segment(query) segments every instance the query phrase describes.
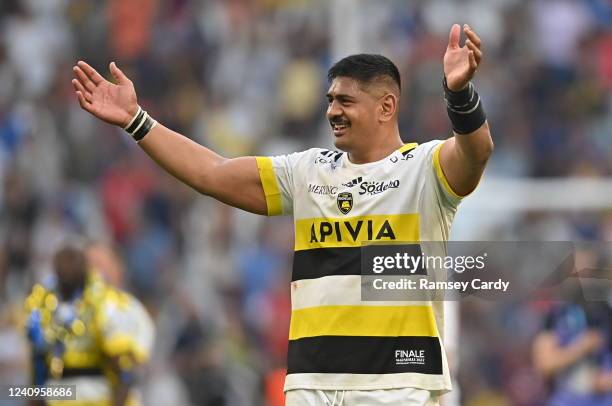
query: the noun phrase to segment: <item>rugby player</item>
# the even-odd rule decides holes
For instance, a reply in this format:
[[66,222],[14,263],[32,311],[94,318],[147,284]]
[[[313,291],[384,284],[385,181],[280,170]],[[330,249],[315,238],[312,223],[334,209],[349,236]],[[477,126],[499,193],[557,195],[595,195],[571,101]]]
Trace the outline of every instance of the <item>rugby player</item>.
[[[156,122],[139,107],[133,84],[113,62],[109,66],[116,83],[109,82],[85,62],[79,61],[74,68],[75,78],[72,82],[81,107],[98,118],[126,130],[147,154],[168,172],[198,191],[240,209],[263,215],[293,215],[295,222],[295,248],[292,281],[292,318],[289,337],[288,370],[285,387],[287,405],[435,405],[439,395],[452,389],[442,341],[443,317],[441,303],[419,304],[400,302],[382,304],[360,301],[360,245],[366,241],[446,241],[459,202],[477,186],[494,146],[480,99],[471,81],[482,60],[481,40],[472,28],[455,24],[450,30],[449,41],[444,57],[444,95],[454,134],[446,141],[436,140],[419,145],[403,143],[397,127],[401,82],[397,67],[384,56],[364,54],[349,56],[336,63],[328,72],[329,83],[327,115],[338,152],[316,148],[283,156],[225,158]],[[460,44],[462,30],[466,37],[465,44]]]
[[141,395],[137,383],[143,365],[149,360],[154,338],[154,328],[153,323],[141,304],[130,295],[109,285],[90,267],[84,249],[78,244],[71,243],[63,246],[54,256],[55,277],[43,284],[35,285],[25,304],[27,315],[27,330],[31,345],[33,367],[32,372],[33,383],[39,385],[76,385],[75,400],[50,400],[46,403],[53,406],[71,405],[82,406],[126,405],[131,406],[141,405]]

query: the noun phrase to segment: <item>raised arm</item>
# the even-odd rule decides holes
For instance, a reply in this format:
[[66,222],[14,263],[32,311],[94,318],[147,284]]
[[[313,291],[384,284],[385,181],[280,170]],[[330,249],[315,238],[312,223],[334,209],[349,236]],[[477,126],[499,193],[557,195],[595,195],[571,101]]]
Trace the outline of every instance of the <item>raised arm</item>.
[[554,376],[568,368],[597,350],[604,344],[604,340],[601,334],[593,330],[585,332],[578,338],[570,344],[564,347],[560,345],[559,341],[553,332],[546,331],[537,335],[534,341],[532,350],[533,356],[533,361],[535,370],[547,378]]
[[[457,23],[450,29],[449,42],[444,58],[444,68],[447,90],[447,106],[456,111],[448,110],[453,122],[454,137],[446,141],[440,149],[440,163],[446,178],[454,192],[460,196],[467,195],[475,189],[482,175],[487,162],[493,150],[493,143],[488,124],[484,118],[484,114],[475,103],[479,101],[470,82],[482,60],[481,41],[477,34],[467,25],[462,28],[468,39],[463,47],[459,45],[461,29]],[[470,128],[464,132],[459,128]],[[474,128],[474,122],[478,127]]]
[[[150,131],[138,144],[145,152],[163,168],[178,179],[198,191],[235,207],[258,214],[267,214],[267,205],[255,157],[243,157],[232,159],[227,159],[158,123]],[[114,63],[110,63],[110,70],[117,84],[107,81],[94,69],[82,60],[73,68],[75,77],[72,81],[80,106],[85,110],[105,122],[125,128],[136,114],[138,110],[137,96],[132,82]]]

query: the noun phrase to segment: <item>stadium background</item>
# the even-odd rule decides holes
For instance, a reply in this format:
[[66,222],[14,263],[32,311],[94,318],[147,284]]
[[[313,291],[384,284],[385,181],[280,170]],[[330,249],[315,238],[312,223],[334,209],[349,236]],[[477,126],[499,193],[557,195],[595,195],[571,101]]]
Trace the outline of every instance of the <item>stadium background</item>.
[[[185,404],[236,405],[263,404],[267,388],[277,388],[275,371],[283,367],[290,310],[288,291],[293,236],[291,219],[265,219],[240,212],[199,196],[161,171],[121,132],[92,118],[78,108],[70,83],[73,62],[81,58],[105,73],[112,59],[134,80],[141,104],[160,122],[225,155],[272,154],[330,145],[329,128],[324,118],[325,71],[337,57],[356,51],[374,51],[391,57],[400,67],[404,81],[401,132],[406,141],[424,142],[450,133],[441,93],[442,56],[452,22],[469,22],[484,40],[485,60],[475,80],[486,107],[497,147],[480,190],[465,203],[453,231],[455,238],[502,240],[612,240],[612,208],[609,177],[612,173],[612,3],[605,0],[324,1],[240,0],[1,0],[0,17],[0,383],[27,382],[27,348],[21,329],[21,303],[31,284],[49,272],[49,259],[64,237],[77,233],[113,246],[124,263],[126,285],[149,307],[158,327],[158,342],[145,382],[147,405]],[[534,304],[460,303],[453,358],[459,359],[458,381],[464,405],[540,405],[547,389],[530,367],[529,346],[547,308]],[[580,192],[587,183],[596,194]]]

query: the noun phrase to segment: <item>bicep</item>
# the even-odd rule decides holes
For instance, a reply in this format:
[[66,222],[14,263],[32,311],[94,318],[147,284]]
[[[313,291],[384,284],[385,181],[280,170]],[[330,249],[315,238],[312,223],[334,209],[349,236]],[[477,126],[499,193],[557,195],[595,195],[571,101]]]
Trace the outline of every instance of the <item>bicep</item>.
[[481,128],[473,133],[465,135],[457,135],[445,141],[442,146],[440,152],[440,164],[446,178],[453,191],[459,196],[466,196],[472,192],[477,186],[482,176],[488,159],[492,151],[493,145],[488,126],[486,123]]
[[208,175],[210,178],[207,184],[210,185],[204,193],[213,197],[226,204],[257,214],[265,215],[268,214],[268,209],[265,195],[257,163],[256,157],[241,157],[232,159],[225,159],[216,164]]

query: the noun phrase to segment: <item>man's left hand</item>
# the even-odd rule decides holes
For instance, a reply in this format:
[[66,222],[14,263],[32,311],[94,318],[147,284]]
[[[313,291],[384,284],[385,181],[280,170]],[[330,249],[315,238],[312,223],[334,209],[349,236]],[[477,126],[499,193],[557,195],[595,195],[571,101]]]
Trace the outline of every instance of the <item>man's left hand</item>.
[[443,65],[448,88],[452,91],[459,91],[466,87],[478,68],[482,60],[481,41],[477,34],[466,24],[463,28],[463,32],[466,34],[467,38],[463,47],[459,45],[460,39],[461,28],[458,24],[454,24],[451,29],[449,36],[449,41],[447,49],[444,56]]

